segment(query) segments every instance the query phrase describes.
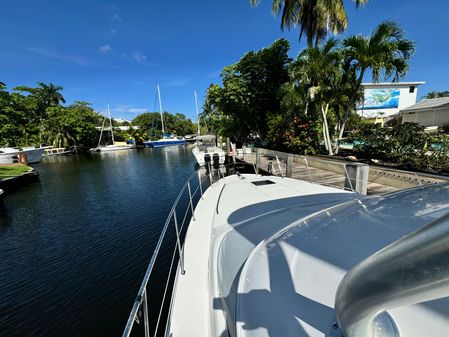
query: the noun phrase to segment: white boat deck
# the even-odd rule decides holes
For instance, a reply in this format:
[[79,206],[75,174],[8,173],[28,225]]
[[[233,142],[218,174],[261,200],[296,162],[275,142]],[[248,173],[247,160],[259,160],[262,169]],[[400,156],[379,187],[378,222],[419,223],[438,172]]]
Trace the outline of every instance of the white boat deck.
[[[267,337],[288,336],[303,337],[342,336],[332,325],[336,320],[334,305],[336,290],[345,273],[365,258],[394,241],[449,212],[449,185],[435,185],[403,191],[381,197],[367,197],[333,188],[287,178],[247,175],[237,176],[233,175],[220,180],[209,188],[195,210],[196,220],[190,223],[184,246],[185,274],[181,276],[179,268],[173,293],[170,319],[166,332],[169,337]],[[415,337],[429,336],[444,337],[449,329],[449,297],[393,309],[388,312],[399,328],[400,336]],[[393,284],[399,280],[385,280]]]
[[[219,336],[226,331],[226,321],[235,319],[226,308],[233,305],[236,299],[231,290],[235,288],[240,269],[248,256],[258,243],[293,221],[343,201],[355,198],[356,194],[336,189],[287,178],[273,177],[264,177],[253,175],[242,175],[241,177],[229,176],[212,185],[204,194],[204,199],[199,202],[195,211],[196,221],[191,221],[186,237],[184,249],[185,267],[185,274],[181,275],[178,270],[172,305],[171,319],[168,333],[177,336],[198,337],[205,336]],[[257,187],[251,182],[269,180],[276,183]],[[313,197],[305,197],[313,193]]]

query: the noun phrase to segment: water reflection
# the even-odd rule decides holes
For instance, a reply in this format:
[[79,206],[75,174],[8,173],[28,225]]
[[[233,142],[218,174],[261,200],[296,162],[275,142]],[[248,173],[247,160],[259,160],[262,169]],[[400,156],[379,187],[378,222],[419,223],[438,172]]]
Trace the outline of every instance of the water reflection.
[[190,148],[185,146],[159,149],[140,149],[99,154],[75,155],[66,157],[58,156],[46,158],[36,166],[40,173],[40,181],[5,197],[3,207],[0,201],[0,327],[0,336],[120,336],[159,232],[182,183],[194,172],[194,164]]

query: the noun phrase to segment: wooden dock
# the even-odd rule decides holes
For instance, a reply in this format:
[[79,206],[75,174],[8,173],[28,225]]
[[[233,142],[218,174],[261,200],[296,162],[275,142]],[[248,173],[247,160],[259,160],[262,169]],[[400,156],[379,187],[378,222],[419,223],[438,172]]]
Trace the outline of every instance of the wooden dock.
[[[347,173],[344,168],[345,162],[336,161],[315,157],[310,157],[300,156],[262,149],[259,153],[259,159],[255,153],[240,153],[235,157],[250,164],[255,164],[261,169],[268,171],[277,176],[284,176],[288,175],[292,178],[308,181],[324,185],[347,189]],[[449,181],[449,178],[429,175],[424,175],[397,170],[383,169],[377,167],[371,168],[370,166],[370,170],[367,188],[367,195],[380,195],[419,185]],[[291,156],[290,164],[288,164],[287,156]],[[287,165],[291,165],[288,171]]]

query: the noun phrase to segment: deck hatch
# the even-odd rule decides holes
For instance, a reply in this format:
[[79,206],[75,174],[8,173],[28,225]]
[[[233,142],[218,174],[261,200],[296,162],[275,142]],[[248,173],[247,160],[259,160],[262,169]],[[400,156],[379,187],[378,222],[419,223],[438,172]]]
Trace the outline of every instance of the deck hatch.
[[276,183],[270,180],[261,180],[259,181],[253,181],[252,183],[257,186],[261,186],[266,185],[274,184]]

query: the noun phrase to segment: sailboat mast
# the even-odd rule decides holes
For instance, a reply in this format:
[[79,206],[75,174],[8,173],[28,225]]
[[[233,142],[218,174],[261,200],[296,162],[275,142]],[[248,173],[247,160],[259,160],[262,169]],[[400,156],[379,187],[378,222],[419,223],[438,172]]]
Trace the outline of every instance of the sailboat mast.
[[158,84],[157,87],[158,96],[159,104],[161,117],[162,127],[162,131],[163,135],[165,133],[164,126],[163,115],[161,99],[160,88]]
[[198,92],[194,91],[195,102],[196,108],[197,117],[198,131],[198,135],[200,135],[200,126],[199,113],[198,104],[197,93]]
[[99,139],[97,147],[100,147],[102,136],[104,128],[106,118],[103,118],[103,121],[102,125]]
[[113,145],[115,144],[114,136],[113,132],[112,119],[111,115],[110,110],[109,104],[107,104],[107,108],[109,117],[110,123],[111,132]]

